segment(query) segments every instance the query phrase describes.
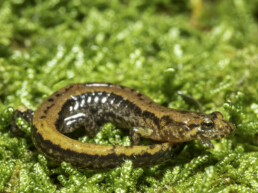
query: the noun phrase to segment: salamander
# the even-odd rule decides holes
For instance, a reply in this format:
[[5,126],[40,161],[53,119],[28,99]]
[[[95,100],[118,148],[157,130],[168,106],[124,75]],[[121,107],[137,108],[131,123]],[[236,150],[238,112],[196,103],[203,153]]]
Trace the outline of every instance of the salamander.
[[[16,117],[22,117],[32,123],[32,140],[38,150],[48,157],[54,160],[70,162],[71,164],[81,168],[99,169],[112,168],[121,164],[124,160],[128,159],[133,161],[135,167],[139,167],[151,165],[169,160],[176,156],[181,151],[182,146],[176,144],[193,140],[200,140],[208,146],[212,148],[211,139],[219,139],[227,136],[234,131],[235,128],[233,124],[225,120],[220,112],[215,112],[208,114],[190,111],[166,108],[154,102],[148,97],[136,90],[120,85],[105,83],[81,83],[79,84],[72,84],[61,89],[50,96],[39,106],[35,112],[24,107],[19,107],[14,114],[14,126]],[[97,133],[103,124],[110,122],[121,128],[129,129],[132,145],[130,146],[106,145],[102,145],[83,143],[68,137],[64,133],[70,133],[81,127],[85,129],[86,134],[91,137]],[[158,143],[150,145],[140,145],[140,137],[150,139]]]

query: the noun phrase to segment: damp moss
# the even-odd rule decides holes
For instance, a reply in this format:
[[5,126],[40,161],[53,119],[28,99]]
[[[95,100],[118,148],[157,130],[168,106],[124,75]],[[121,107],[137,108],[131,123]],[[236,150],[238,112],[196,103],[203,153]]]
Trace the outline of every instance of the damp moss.
[[[101,1],[84,1],[80,0],[60,1],[55,0],[43,1],[15,0],[1,0],[0,5],[0,177],[0,192],[144,192],[258,192],[258,121],[258,91],[257,22],[258,4],[257,0],[247,2],[242,0],[216,1],[170,1],[160,0],[150,1]],[[65,85],[79,82],[109,82],[122,84],[139,90],[152,98],[156,102],[169,107],[196,110],[198,109],[179,95],[178,91],[189,95],[200,101],[205,112],[221,111],[225,118],[236,125],[236,132],[226,139],[213,141],[214,149],[208,150],[198,142],[190,142],[177,158],[165,163],[146,168],[133,168],[131,161],[127,161],[121,166],[107,171],[80,170],[65,162],[55,163],[47,159],[35,149],[30,137],[30,126],[23,120],[18,120],[18,125],[27,134],[23,136],[14,136],[10,131],[13,110],[19,105],[23,105],[34,110],[48,96]],[[130,144],[127,132],[107,123],[94,139],[79,137],[80,141],[102,144],[115,144],[126,145]]]

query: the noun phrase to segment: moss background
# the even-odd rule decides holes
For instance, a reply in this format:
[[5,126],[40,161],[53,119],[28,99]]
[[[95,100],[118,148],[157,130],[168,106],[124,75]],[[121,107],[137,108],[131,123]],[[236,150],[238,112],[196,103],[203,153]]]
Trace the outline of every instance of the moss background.
[[[0,0],[0,192],[135,192],[258,192],[258,57],[257,44],[258,1],[228,0],[205,1],[197,0],[188,1],[166,0],[141,1],[135,0],[111,1],[57,0]],[[99,81],[117,83],[138,89],[160,104],[173,108],[197,110],[196,106],[189,103],[176,93],[180,91],[190,95],[202,102],[204,112],[221,111],[225,118],[236,124],[236,131],[230,138],[213,141],[215,148],[211,150],[205,148],[197,141],[189,142],[184,150],[177,158],[166,163],[146,168],[133,168],[131,162],[127,161],[120,167],[107,171],[78,170],[65,162],[56,165],[37,152],[29,136],[30,126],[20,119],[20,127],[28,134],[22,137],[14,137],[10,132],[10,127],[13,109],[20,105],[35,109],[51,93],[71,83]],[[92,142],[111,144],[117,142],[128,143],[128,135],[108,123],[101,132],[94,138]],[[87,142],[87,138],[83,137],[79,139]]]

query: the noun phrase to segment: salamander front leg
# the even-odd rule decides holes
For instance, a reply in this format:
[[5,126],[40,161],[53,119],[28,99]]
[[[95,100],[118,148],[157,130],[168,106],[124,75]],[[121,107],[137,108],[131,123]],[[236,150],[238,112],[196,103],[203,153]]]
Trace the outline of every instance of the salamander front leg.
[[149,136],[152,136],[153,134],[153,129],[146,128],[140,127],[134,127],[134,128],[130,130],[131,141],[132,145],[139,145],[140,143],[140,137],[153,139]]
[[201,143],[205,145],[207,147],[211,149],[214,149],[214,147],[210,140],[201,140]]
[[141,134],[137,133],[137,129],[134,128],[130,130],[130,136],[131,144],[132,146],[137,145],[141,144],[140,143],[140,135]]

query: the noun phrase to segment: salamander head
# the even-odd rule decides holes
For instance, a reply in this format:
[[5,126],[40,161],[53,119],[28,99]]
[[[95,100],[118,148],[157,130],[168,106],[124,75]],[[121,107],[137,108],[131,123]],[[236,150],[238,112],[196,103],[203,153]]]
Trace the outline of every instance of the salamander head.
[[[175,123],[176,122],[169,124],[167,121],[167,124],[164,124],[164,133],[163,137],[168,141],[173,143],[174,142],[181,142],[193,140],[200,140],[209,146],[212,144],[208,140],[215,139],[219,139],[227,136],[235,130],[235,128],[233,124],[223,119],[223,115],[219,112],[214,112],[210,114],[197,113],[193,112],[189,112],[188,114],[185,114],[183,121]],[[177,126],[172,127],[172,124],[177,124]]]
[[213,112],[213,113],[203,116],[199,123],[198,127],[194,128],[193,131],[194,132],[196,133],[196,139],[203,140],[215,139],[219,139],[227,136],[235,130],[235,128],[233,124],[223,119],[223,115],[219,112]]

